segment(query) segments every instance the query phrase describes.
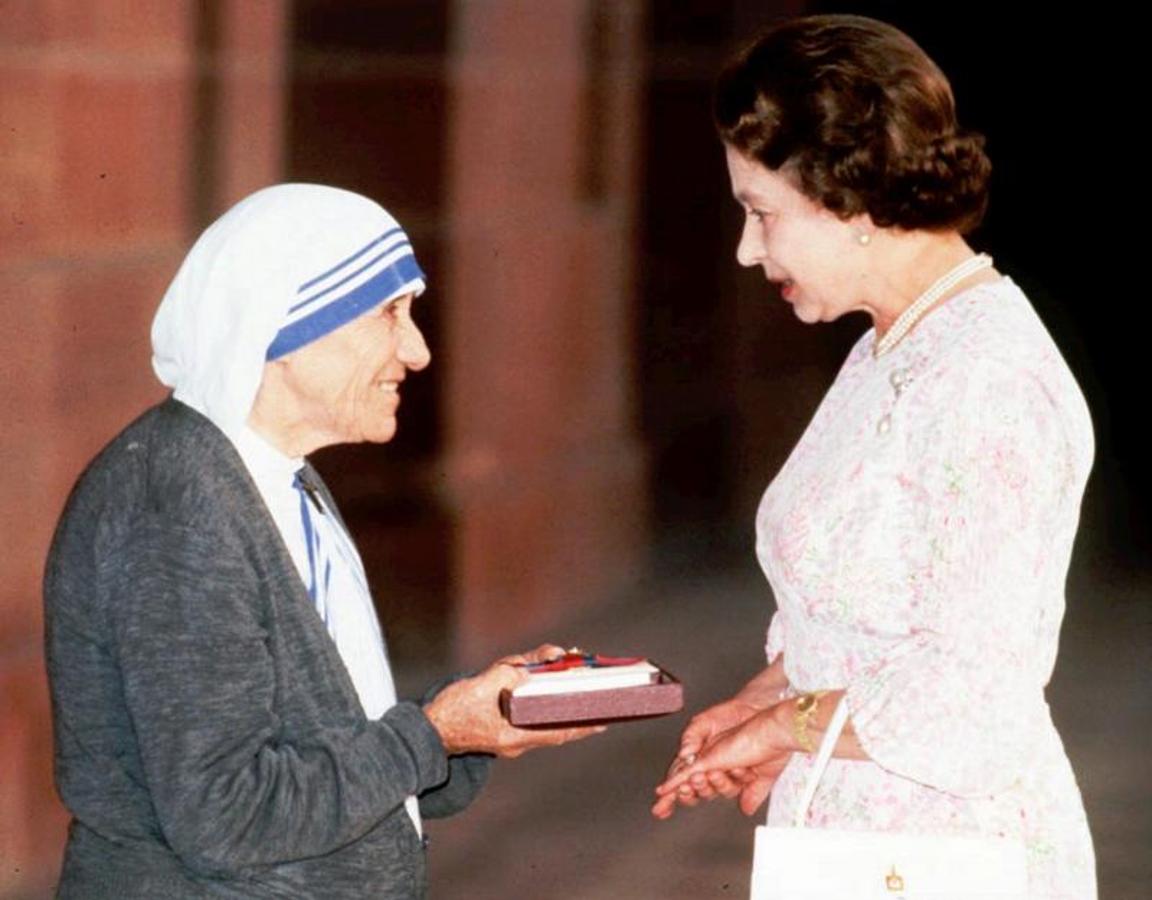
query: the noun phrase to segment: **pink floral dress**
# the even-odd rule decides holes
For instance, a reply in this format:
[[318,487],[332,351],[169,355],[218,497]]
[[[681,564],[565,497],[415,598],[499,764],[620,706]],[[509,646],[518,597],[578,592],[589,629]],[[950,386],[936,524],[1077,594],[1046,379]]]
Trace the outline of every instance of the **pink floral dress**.
[[[1088,900],[1096,897],[1093,850],[1080,795],[1043,694],[1053,668],[1064,605],[1064,584],[1094,443],[1089,415],[1078,386],[1025,296],[1009,279],[966,290],[930,314],[886,356],[873,358],[871,331],[856,345],[796,448],[765,494],[757,516],[757,553],[779,605],[768,634],[768,660],[783,652],[786,673],[796,691],[845,688],[853,725],[872,762],[832,760],[809,812],[810,825],[852,829],[1021,835],[1029,854],[1030,898]],[[797,753],[777,784],[768,813],[769,824],[790,825],[811,757]]]

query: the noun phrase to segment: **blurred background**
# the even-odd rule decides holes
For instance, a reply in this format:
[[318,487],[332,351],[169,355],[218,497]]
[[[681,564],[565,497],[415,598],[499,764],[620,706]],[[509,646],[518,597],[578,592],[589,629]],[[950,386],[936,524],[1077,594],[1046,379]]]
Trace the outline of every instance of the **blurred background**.
[[[1069,588],[1069,613],[1050,699],[1084,790],[1100,858],[1101,898],[1146,897],[1150,880],[1150,570],[1146,336],[1137,321],[1150,300],[1135,261],[1148,252],[1140,229],[1143,165],[1134,96],[1139,48],[1108,3],[1059,13],[1027,4],[747,0],[0,0],[0,549],[0,898],[49,897],[68,820],[52,790],[50,719],[41,650],[40,574],[52,529],[71,485],[97,449],[163,393],[150,372],[148,328],[153,311],[190,242],[213,218],[251,190],[279,180],[322,181],[375,197],[405,224],[431,283],[417,310],[433,350],[433,366],[406,384],[400,436],[390,445],[328,449],[316,459],[360,542],[402,687],[544,639],[654,657],[683,678],[690,707],[718,700],[756,670],[772,600],[752,557],[751,513],[866,321],[802,327],[756,273],[738,271],[733,258],[739,220],[710,121],[710,86],[725,56],[774,19],[810,11],[854,11],[890,20],[918,40],[952,79],[963,123],[986,134],[995,170],[990,214],[974,240],[1028,291],[1090,397],[1099,447]],[[752,825],[729,806],[711,806],[660,824],[647,817],[648,799],[687,716],[621,726],[600,739],[499,766],[493,787],[466,816],[431,826],[433,897],[716,898],[746,894]]]

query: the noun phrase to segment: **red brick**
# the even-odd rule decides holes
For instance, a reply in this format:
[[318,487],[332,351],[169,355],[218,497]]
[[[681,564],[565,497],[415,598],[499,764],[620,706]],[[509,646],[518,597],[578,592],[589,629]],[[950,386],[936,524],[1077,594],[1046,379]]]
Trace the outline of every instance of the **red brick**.
[[183,233],[188,217],[187,192],[190,171],[189,88],[186,73],[173,72],[141,77],[117,77],[112,75],[70,74],[65,79],[58,114],[66,129],[58,150],[55,200],[50,219],[51,233],[45,243],[52,253],[73,253],[77,247],[107,250],[120,248],[131,242],[149,243]]
[[257,72],[235,75],[227,79],[222,93],[221,126],[221,139],[216,149],[219,181],[218,193],[220,209],[227,208],[258,188],[283,180],[283,130],[284,126],[283,87],[278,77],[261,69]]
[[70,0],[25,0],[40,7],[39,30],[55,47],[107,51],[156,53],[181,48],[190,40],[195,0],[167,0],[163,3],[140,3],[135,0],[85,0],[81,3]]
[[[193,38],[193,17],[198,4],[197,0],[170,0],[166,2],[141,4],[136,0],[99,0],[94,5],[96,12],[91,33],[100,46],[114,50],[147,51],[153,53],[161,51],[183,51]],[[71,0],[56,0],[63,3],[69,11],[76,6]]]
[[32,640],[39,632],[39,586],[44,554],[58,507],[52,479],[53,447],[42,429],[50,403],[56,361],[48,349],[51,345],[59,280],[48,273],[0,268],[0,294],[7,298],[5,327],[0,332],[0,381],[6,388],[0,395],[0,418],[7,424],[0,431],[0,491],[5,500],[0,505],[0,546],[4,547],[4,578],[0,580],[0,635],[4,640]]
[[37,69],[0,61],[0,76],[6,88],[0,93],[0,146],[5,151],[0,169],[0,185],[5,199],[0,224],[0,259],[21,259],[37,254],[77,256],[93,251],[121,250],[128,241],[152,241],[167,234],[183,234],[188,215],[186,193],[189,176],[189,88],[184,70],[140,76]]
[[68,816],[55,794],[52,779],[52,749],[49,705],[43,663],[38,653],[31,652],[16,658],[0,656],[0,772],[4,773],[0,781],[0,896],[29,896],[53,882],[58,871]]
[[[452,222],[447,308],[448,421],[458,554],[457,643],[467,662],[480,663],[486,654],[603,599],[635,566],[646,530],[643,459],[630,436],[633,429],[630,362],[632,207],[636,119],[621,117],[636,104],[635,89],[617,88],[604,98],[603,116],[612,130],[603,136],[591,127],[584,39],[589,5],[578,0],[558,0],[543,19],[526,0],[496,0],[461,6],[454,66],[455,118],[449,148]],[[612,176],[599,179],[596,206],[586,203],[589,153],[611,168]],[[635,40],[639,20],[617,22]],[[594,154],[589,140],[605,141]]]
[[150,325],[155,310],[177,268],[184,248],[173,244],[166,253],[132,262],[106,264],[69,271],[61,283],[51,350],[55,359],[69,362],[56,370],[50,404],[51,418],[45,423],[46,439],[59,450],[54,458],[57,484],[68,485],[100,447],[133,418],[165,393],[151,369]]
[[[455,639],[458,657],[466,665],[480,665],[494,654],[516,649],[528,637],[573,618],[602,600],[632,576],[646,536],[643,460],[637,446],[619,442],[602,447],[600,453],[589,458],[581,451],[539,462],[534,466],[510,466],[461,483],[458,547],[458,604],[455,619]],[[553,639],[565,643],[565,634],[556,634]]]
[[632,371],[634,346],[632,333],[633,297],[632,249],[628,238],[627,221],[617,215],[585,216],[573,241],[572,254],[588,263],[570,267],[573,280],[573,302],[566,304],[559,312],[564,318],[563,332],[584,334],[584,341],[573,343],[564,360],[564,370],[559,377],[562,384],[587,383],[587,390],[581,393],[580,423],[591,441],[599,434],[628,434],[634,429],[632,388],[637,374]]
[[0,51],[11,50],[26,54],[31,50],[87,54],[93,57],[111,52],[132,54],[141,59],[155,58],[174,51],[182,51],[189,43],[195,23],[193,16],[194,0],[167,0],[163,3],[141,3],[131,0],[5,0],[0,6],[3,27],[0,31]]
[[34,247],[45,230],[44,224],[53,194],[59,141],[56,114],[59,83],[50,74],[29,63],[18,63],[0,58],[0,158],[0,257],[0,261],[17,257]]
[[284,120],[285,75],[288,29],[286,3],[270,0],[257,4],[236,0],[221,3],[221,48],[219,62],[219,115],[220,138],[215,150],[219,183],[216,191],[219,208],[225,208],[260,187],[282,180],[283,164],[282,155]]
[[247,0],[218,0],[221,7],[220,18],[223,25],[223,45],[231,57],[248,61],[262,61],[277,66],[281,63],[289,33],[291,8],[290,0],[262,0],[256,5]]
[[513,208],[537,211],[537,228],[545,221],[539,215],[560,211],[576,197],[581,162],[585,92],[583,0],[560,0],[550,4],[547,17],[522,0],[498,0],[481,4],[464,4],[460,14],[460,57],[453,69],[456,78],[453,135],[449,148],[453,169],[452,190],[454,210],[466,225],[476,218],[506,209],[511,198]]
[[[596,440],[602,433],[618,433],[630,427],[628,386],[630,304],[626,301],[629,278],[618,231],[560,212],[553,215],[547,229],[501,221],[463,236],[453,257],[452,285],[470,284],[468,303],[448,304],[452,322],[450,414],[454,432],[467,447],[478,442],[519,454]],[[526,418],[535,424],[529,429],[515,427]]]
[[17,48],[25,49],[46,43],[52,34],[52,11],[44,0],[4,0],[0,5],[0,18],[3,22],[3,27],[0,31],[0,49]]
[[[450,188],[455,208],[464,223],[505,208],[510,198],[516,198],[508,214],[517,208],[533,211],[538,228],[560,204],[571,204],[577,192],[583,150],[580,146],[583,84],[577,72],[569,76],[543,72],[527,77],[465,68],[456,84],[454,135],[448,150],[456,173]],[[501,115],[493,110],[508,109]]]
[[8,327],[0,335],[0,361],[7,389],[0,397],[0,414],[9,425],[0,434],[0,451],[5,462],[0,477],[5,503],[0,506],[0,545],[5,547],[5,577],[0,585],[0,632],[7,640],[38,634],[40,626],[40,579],[49,541],[66,495],[84,465],[113,434],[163,393],[150,368],[149,329],[152,313],[177,265],[180,251],[173,248],[168,254],[136,263],[72,269],[0,269],[0,292],[21,301],[10,304]]
[[589,4],[586,0],[550,0],[547,15],[541,15],[538,0],[487,0],[460,4],[456,25],[458,31],[456,43],[464,56],[498,61],[506,67],[531,67],[537,60],[553,65],[557,60],[578,58],[583,50],[584,26]]

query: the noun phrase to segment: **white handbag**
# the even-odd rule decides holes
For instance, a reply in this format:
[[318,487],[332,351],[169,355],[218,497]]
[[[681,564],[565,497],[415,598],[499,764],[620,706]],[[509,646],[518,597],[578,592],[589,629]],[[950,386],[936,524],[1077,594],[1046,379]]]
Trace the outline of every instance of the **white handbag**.
[[1027,896],[1027,869],[1023,842],[1013,839],[977,836],[959,836],[834,830],[804,827],[809,807],[848,715],[847,704],[840,702],[821,743],[795,817],[794,827],[757,826],[751,890],[751,900],[1021,900]]

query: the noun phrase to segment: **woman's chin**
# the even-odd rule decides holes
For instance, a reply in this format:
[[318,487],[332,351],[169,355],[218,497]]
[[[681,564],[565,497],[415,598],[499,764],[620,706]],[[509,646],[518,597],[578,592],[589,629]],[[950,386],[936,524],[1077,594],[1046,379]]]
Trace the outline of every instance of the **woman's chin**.
[[793,311],[797,319],[806,324],[817,324],[824,320],[819,307],[813,305],[801,304],[794,304]]
[[381,444],[390,442],[396,435],[398,428],[397,418],[393,415],[387,415],[378,417],[365,424],[361,431],[359,442],[363,442]]

